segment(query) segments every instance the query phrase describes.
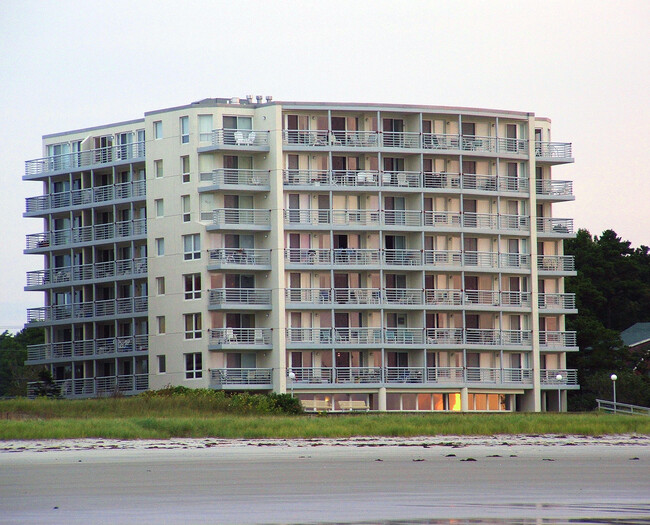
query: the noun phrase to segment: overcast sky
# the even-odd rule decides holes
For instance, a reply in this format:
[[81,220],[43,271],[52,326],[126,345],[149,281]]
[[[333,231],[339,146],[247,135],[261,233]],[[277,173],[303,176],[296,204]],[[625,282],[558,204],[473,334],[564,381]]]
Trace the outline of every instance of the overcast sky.
[[26,234],[44,231],[41,220],[22,218],[26,197],[41,194],[40,183],[22,181],[25,160],[41,157],[41,135],[142,117],[145,111],[186,104],[207,97],[271,95],[277,100],[338,101],[448,105],[529,111],[553,119],[553,140],[573,143],[575,164],[553,169],[555,179],[573,180],[577,201],[555,205],[554,216],[575,218],[575,228],[586,228],[595,235],[610,227],[635,246],[650,244],[650,178],[642,161],[650,146],[642,127],[649,124],[650,26],[650,1],[491,0],[481,1],[245,1],[51,1],[1,0],[0,7],[0,107],[5,120],[0,130],[1,171],[0,214],[3,241],[0,253],[0,329],[21,328],[26,319],[25,308],[43,305],[43,293],[23,291],[26,270],[43,269],[43,257],[23,255]]

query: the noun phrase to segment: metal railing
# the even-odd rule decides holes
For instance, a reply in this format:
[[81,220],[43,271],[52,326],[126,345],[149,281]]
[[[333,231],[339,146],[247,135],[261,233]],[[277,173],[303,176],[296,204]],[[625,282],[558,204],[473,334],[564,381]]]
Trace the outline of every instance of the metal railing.
[[612,413],[627,415],[641,415],[650,416],[650,408],[641,406],[622,403],[605,400],[596,399],[597,405],[597,410]]
[[270,131],[239,129],[218,129],[212,131],[211,142],[213,146],[232,146],[245,148],[256,147],[268,147]]
[[209,344],[248,345],[270,345],[272,341],[272,328],[215,328],[209,330]]
[[225,168],[219,168],[212,171],[212,183],[216,185],[234,185],[257,186],[268,186],[270,183],[270,170],[264,170]]
[[556,272],[575,272],[575,258],[571,255],[537,255],[537,262],[539,271]]
[[546,179],[536,180],[536,193],[539,195],[549,196],[566,197],[573,196],[573,182],[569,181]]
[[218,288],[209,290],[209,306],[213,306],[230,304],[239,305],[259,305],[270,306],[271,302],[271,289],[255,288]]
[[218,248],[208,250],[209,260],[209,264],[227,264],[253,266],[271,265],[271,249],[235,248]]
[[574,331],[539,331],[539,340],[540,346],[547,349],[555,347],[565,348],[566,347],[577,347],[577,333]]
[[271,211],[266,209],[254,209],[232,208],[213,209],[212,223],[216,225],[240,225],[263,226],[270,226],[271,220]]
[[93,340],[83,340],[60,342],[28,346],[28,361],[32,361],[81,357],[129,352],[146,352],[148,349],[148,334],[132,336],[124,336]]
[[25,161],[25,175],[29,176],[64,170],[71,171],[90,166],[101,164],[117,162],[123,162],[138,159],[144,159],[145,155],[145,142],[134,142],[134,143],[63,154]]
[[[542,385],[547,385],[560,386],[564,385],[573,386],[578,384],[577,379],[577,370],[573,369],[542,369],[540,372],[540,381]],[[561,380],[556,378],[561,375]]]
[[540,158],[568,159],[572,158],[572,143],[548,142],[535,141],[535,156]]
[[539,309],[563,309],[572,310],[576,308],[575,293],[539,293],[538,298],[538,305]]
[[42,322],[57,321],[71,319],[85,319],[95,317],[102,317],[126,314],[140,313],[146,314],[148,306],[148,301],[147,297],[132,297],[125,298],[60,305],[31,308],[27,310],[27,316],[28,322]]
[[[56,380],[54,382],[63,397],[87,397],[104,394],[125,393],[133,393],[148,390],[149,386],[149,378],[148,374],[136,374],[134,375],[97,377],[93,378],[87,378]],[[39,382],[30,382],[28,385],[28,397],[35,397]]]
[[147,231],[146,226],[146,219],[137,219],[130,221],[124,221],[113,223],[100,224],[93,226],[87,226],[26,235],[26,249],[41,249],[56,246],[61,246],[86,242],[101,241],[132,236],[136,236],[145,235]]
[[272,382],[272,368],[222,368],[220,369],[209,369],[211,382],[216,386],[231,385],[256,385],[271,386]]
[[573,219],[564,218],[537,217],[537,227],[538,233],[567,234],[573,234]]
[[143,258],[119,260],[76,266],[70,266],[33,271],[27,272],[27,286],[41,286],[51,284],[60,284],[69,283],[75,281],[80,281],[136,275],[144,276],[147,272],[148,267],[147,258]]

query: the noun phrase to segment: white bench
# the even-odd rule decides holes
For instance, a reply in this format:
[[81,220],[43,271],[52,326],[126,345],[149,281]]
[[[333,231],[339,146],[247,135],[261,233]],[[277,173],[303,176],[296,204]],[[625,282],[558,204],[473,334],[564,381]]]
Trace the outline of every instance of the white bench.
[[348,401],[340,401],[339,406],[342,410],[346,410],[350,411],[355,410],[363,410],[368,411],[369,407],[366,401],[356,400],[352,400]]

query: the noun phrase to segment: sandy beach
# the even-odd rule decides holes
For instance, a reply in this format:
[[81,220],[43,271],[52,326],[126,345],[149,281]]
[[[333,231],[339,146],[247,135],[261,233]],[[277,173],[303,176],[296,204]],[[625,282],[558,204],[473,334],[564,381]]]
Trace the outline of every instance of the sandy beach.
[[550,519],[559,524],[569,519],[630,520],[650,521],[650,438],[646,436],[499,436],[491,437],[440,436],[413,438],[369,438],[290,440],[223,440],[219,439],[123,440],[93,439],[0,442],[0,523],[384,523],[389,520],[482,519],[495,523],[507,519]]

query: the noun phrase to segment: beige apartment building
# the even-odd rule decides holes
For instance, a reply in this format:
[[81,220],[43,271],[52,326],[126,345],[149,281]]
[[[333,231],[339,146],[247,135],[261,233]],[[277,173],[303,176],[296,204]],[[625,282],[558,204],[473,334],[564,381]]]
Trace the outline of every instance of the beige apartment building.
[[530,113],[484,109],[390,104],[290,102],[248,97],[243,99],[207,99],[183,106],[148,112],[143,119],[44,136],[43,158],[27,161],[24,179],[42,183],[41,195],[27,199],[26,217],[42,218],[42,230],[27,237],[26,253],[43,256],[44,269],[27,274],[27,289],[45,292],[45,306],[28,310],[28,321],[46,329],[46,343],[29,349],[29,364],[47,364],[66,396],[77,397],[137,392],[172,385],[240,391],[293,392],[308,410],[531,411],[566,409],[566,390],[578,388],[576,370],[566,369],[566,352],[577,351],[575,332],[565,330],[565,315],[576,313],[574,296],[564,292],[564,278],[575,274],[573,257],[563,255],[563,240],[574,236],[572,219],[555,217],[555,204],[574,199],[571,182],[555,178],[554,168],[573,161],[570,143],[552,142],[550,121]]

